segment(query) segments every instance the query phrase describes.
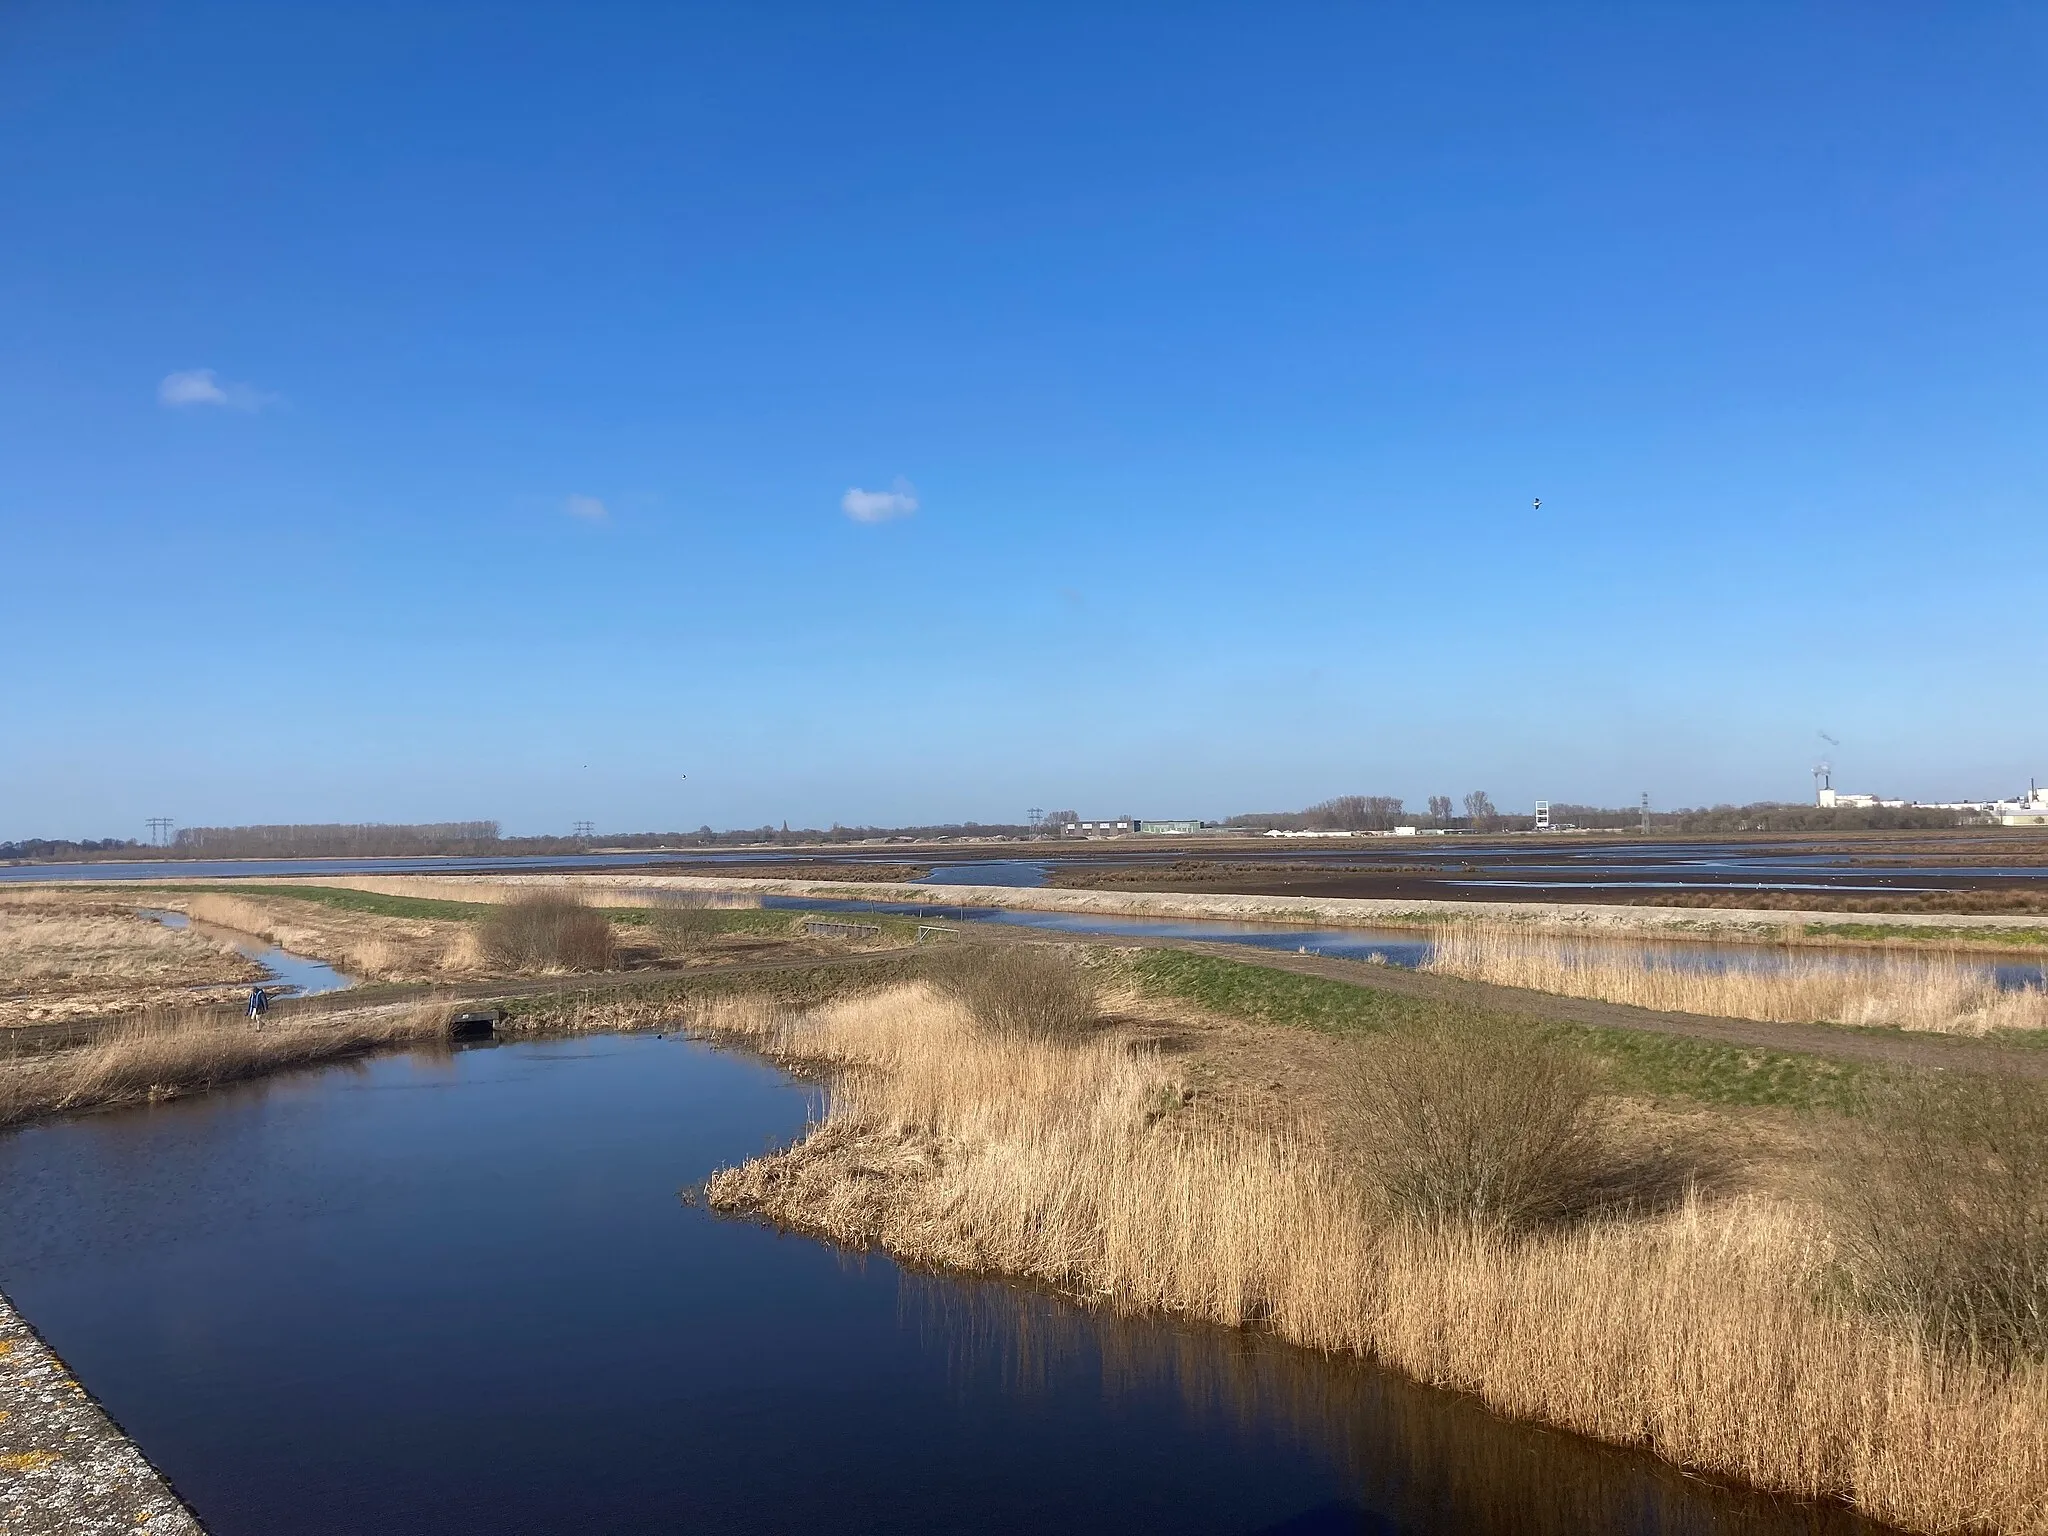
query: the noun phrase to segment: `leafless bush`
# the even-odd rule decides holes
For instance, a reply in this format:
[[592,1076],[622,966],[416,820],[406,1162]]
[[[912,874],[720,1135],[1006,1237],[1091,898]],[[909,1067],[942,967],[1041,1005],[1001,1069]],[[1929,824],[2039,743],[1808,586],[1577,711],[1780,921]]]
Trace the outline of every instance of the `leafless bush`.
[[1374,1200],[1392,1214],[1431,1227],[1533,1228],[1625,1201],[1627,1182],[1595,1115],[1596,1081],[1586,1060],[1507,1020],[1474,1021],[1446,1013],[1413,1030],[1371,1039],[1359,1046],[1351,1086],[1351,1129],[1362,1175]]
[[517,971],[596,971],[608,969],[615,963],[615,942],[610,920],[571,894],[544,892],[502,905],[479,923],[478,942],[487,963],[494,969]]
[[1062,951],[1040,945],[970,942],[947,946],[932,956],[930,975],[935,984],[956,998],[983,1028],[998,1034],[1029,1038],[1078,1038],[1090,1032],[1097,1019],[1096,988],[1072,957]]
[[688,957],[697,954],[722,930],[717,912],[731,903],[703,893],[682,891],[653,892],[649,927],[663,955]]
[[1919,1328],[1942,1347],[2004,1363],[2048,1356],[2048,1084],[2019,1078],[1963,1075],[1895,1084],[1872,1097],[1866,1117],[1840,1140],[1833,1163],[1829,1202],[1850,1285],[1861,1302]]

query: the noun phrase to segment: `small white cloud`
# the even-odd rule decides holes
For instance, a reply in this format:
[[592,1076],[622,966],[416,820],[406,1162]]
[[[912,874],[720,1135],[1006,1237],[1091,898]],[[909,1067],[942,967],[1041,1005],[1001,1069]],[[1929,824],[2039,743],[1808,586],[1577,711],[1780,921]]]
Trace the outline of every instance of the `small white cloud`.
[[572,517],[589,523],[604,523],[609,521],[609,512],[604,502],[596,497],[572,493],[564,500],[563,510]]
[[851,487],[842,498],[841,506],[845,515],[856,522],[871,524],[912,516],[920,509],[914,486],[899,475],[889,491],[870,491]]
[[162,380],[158,389],[158,398],[165,406],[180,406],[200,404],[227,404],[227,394],[219,385],[214,369],[199,369],[171,373]]
[[158,399],[163,406],[177,408],[204,405],[254,412],[275,401],[276,397],[241,383],[223,383],[213,369],[196,369],[171,372],[158,385]]

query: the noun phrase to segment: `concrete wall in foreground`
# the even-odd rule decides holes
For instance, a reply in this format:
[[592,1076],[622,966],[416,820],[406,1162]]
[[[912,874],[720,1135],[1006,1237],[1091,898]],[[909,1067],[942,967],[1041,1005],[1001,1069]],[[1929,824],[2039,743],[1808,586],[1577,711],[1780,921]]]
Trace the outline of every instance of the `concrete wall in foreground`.
[[147,1536],[205,1536],[199,1522],[137,1448],[113,1422],[5,1298],[0,1295],[0,1529],[12,1536],[99,1536],[113,1532],[132,1532]]

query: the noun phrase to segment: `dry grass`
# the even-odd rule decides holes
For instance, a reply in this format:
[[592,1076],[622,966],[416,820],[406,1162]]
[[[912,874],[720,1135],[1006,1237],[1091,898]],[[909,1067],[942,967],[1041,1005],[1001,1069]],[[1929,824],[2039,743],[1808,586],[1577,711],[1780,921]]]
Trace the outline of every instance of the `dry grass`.
[[295,1020],[274,1018],[259,1025],[220,1009],[145,1014],[109,1030],[88,1046],[0,1067],[0,1125],[48,1114],[173,1097],[296,1067],[320,1063],[398,1045],[447,1039],[449,1011],[444,1007],[396,1007]]
[[358,980],[425,980],[453,971],[480,969],[481,959],[470,924],[436,919],[395,918],[345,911],[308,901],[207,892],[177,898],[177,904],[196,921],[255,936],[293,952],[317,958]]
[[477,943],[487,963],[495,969],[520,972],[567,973],[608,970],[614,965],[618,949],[610,920],[571,894],[545,890],[502,905],[478,924]]
[[1204,1116],[1165,1059],[1101,1032],[1075,1044],[985,1029],[951,996],[916,983],[797,1015],[739,1000],[699,1007],[695,1026],[833,1073],[828,1112],[802,1144],[716,1175],[708,1199],[855,1245],[881,1245],[915,1262],[1031,1278],[1123,1309],[1154,1309],[1227,1324],[1263,1324],[1303,1346],[1374,1356],[1425,1381],[1475,1392],[1498,1409],[1649,1449],[1680,1464],[1809,1498],[1838,1498],[1922,1531],[2048,1532],[2048,1378],[2034,1365],[2005,1374],[1948,1357],[1865,1313],[1826,1304],[1835,1256],[1811,1207],[1754,1194],[1711,1204],[1697,1197],[1652,1218],[1606,1218],[1518,1237],[1495,1226],[1423,1226],[1386,1220],[1317,1137]]
[[1835,1150],[1828,1194],[1853,1295],[1870,1307],[1923,1330],[1932,1341],[1957,1353],[1998,1362],[2048,1358],[2048,1085],[2034,1080],[1962,1075],[1889,1084],[1876,1092],[1864,1118],[1845,1132]]
[[1980,966],[1940,955],[1871,953],[1822,955],[1788,949],[1772,952],[1768,966],[1751,965],[1755,956],[1731,950],[1725,970],[1684,967],[1622,947],[1591,941],[1543,938],[1503,925],[1468,925],[1442,929],[1426,971],[1490,983],[1666,1011],[1780,1022],[1822,1022],[1978,1035],[1997,1030],[2048,1029],[2048,990],[2001,990]]
[[0,1027],[110,1013],[193,1000],[196,989],[238,987],[261,977],[260,969],[222,944],[198,933],[171,930],[119,904],[49,898],[34,902],[0,902]]
[[443,876],[324,876],[268,881],[273,884],[307,883],[399,897],[495,905],[514,903],[541,893],[574,894],[600,907],[640,908],[659,907],[678,895],[693,895],[713,908],[759,908],[759,895],[710,889],[696,883],[642,871],[627,875],[526,875],[503,877],[451,875]]
[[1099,1012],[1095,984],[1068,953],[1059,949],[1011,942],[985,943],[970,940],[944,948],[929,961],[927,975],[987,1029],[1021,1038],[1063,1039],[1083,1036],[1095,1026]]

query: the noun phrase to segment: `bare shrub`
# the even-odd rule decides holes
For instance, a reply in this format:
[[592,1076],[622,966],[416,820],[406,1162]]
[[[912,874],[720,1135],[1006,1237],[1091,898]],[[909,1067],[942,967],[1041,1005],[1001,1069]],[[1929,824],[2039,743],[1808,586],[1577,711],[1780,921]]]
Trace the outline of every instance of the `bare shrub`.
[[1029,1038],[1077,1038],[1090,1032],[1098,1016],[1096,988],[1074,959],[1063,951],[1039,945],[970,942],[948,946],[933,955],[930,973],[935,984],[955,998],[983,1028],[998,1034]]
[[659,891],[651,893],[652,903],[649,927],[664,956],[690,957],[701,953],[722,930],[723,925],[717,913],[732,904],[711,894],[685,891]]
[[1842,1137],[1835,1151],[1830,1202],[1845,1270],[1854,1295],[1871,1308],[1910,1324],[1945,1349],[2004,1363],[2048,1356],[2048,1084],[2019,1078],[1961,1075],[1896,1084],[1872,1096],[1866,1118]]
[[1369,1194],[1389,1213],[1434,1229],[1461,1226],[1531,1228],[1569,1218],[1615,1201],[1616,1172],[1595,1116],[1596,1080],[1585,1058],[1544,1041],[1534,1030],[1505,1020],[1477,1023],[1448,1012],[1411,1031],[1374,1038],[1358,1047],[1350,1095],[1353,1142]]
[[488,965],[499,970],[571,972],[608,970],[615,962],[615,939],[609,919],[571,894],[543,892],[504,904],[479,923],[478,944]]

